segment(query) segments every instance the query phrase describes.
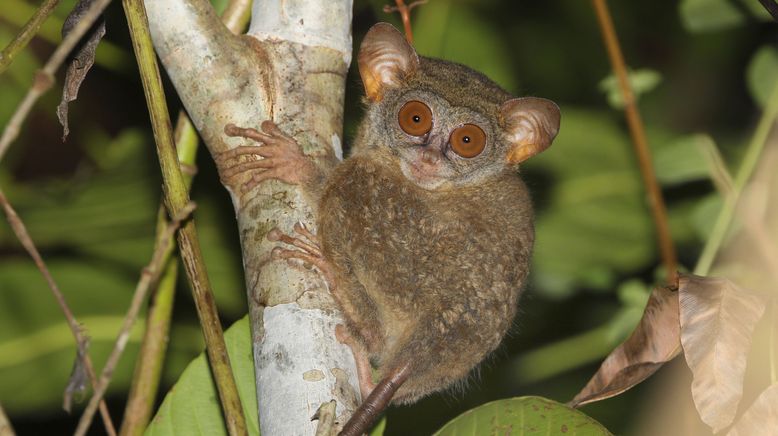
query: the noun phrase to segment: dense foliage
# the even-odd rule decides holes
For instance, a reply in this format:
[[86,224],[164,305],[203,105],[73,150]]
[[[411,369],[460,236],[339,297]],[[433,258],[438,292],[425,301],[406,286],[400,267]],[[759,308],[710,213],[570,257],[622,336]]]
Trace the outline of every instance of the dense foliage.
[[[537,239],[532,275],[513,331],[500,351],[481,368],[465,391],[433,396],[412,407],[394,408],[388,413],[386,434],[429,434],[464,411],[499,398],[538,394],[565,403],[580,390],[605,356],[628,335],[639,320],[651,288],[662,276],[653,226],[618,94],[590,3],[573,0],[546,2],[495,0],[433,0],[413,11],[414,41],[419,53],[460,62],[482,71],[516,95],[537,95],[557,101],[562,109],[562,130],[553,147],[521,168],[536,201]],[[63,145],[54,110],[60,97],[52,90],[40,101],[0,167],[0,185],[21,216],[77,316],[91,336],[93,357],[99,368],[113,342],[140,271],[150,257],[160,191],[160,178],[140,82],[119,4],[108,10],[108,34],[97,53],[96,66],[71,107],[70,137]],[[705,150],[719,149],[727,166],[734,172],[778,76],[778,30],[756,0],[687,0],[680,2],[611,2],[612,11],[647,129],[657,173],[668,204],[671,230],[683,267],[692,269],[711,231],[722,202],[713,185]],[[59,409],[76,350],[67,326],[40,275],[3,220],[0,224],[0,401],[20,434],[69,434],[76,422]],[[202,152],[193,192],[204,253],[225,326],[246,314],[242,270],[232,208],[208,157]],[[654,396],[684,367],[673,365],[623,396],[583,409],[615,434],[638,434],[652,412]],[[0,126],[4,126],[31,83],[34,72],[59,40],[58,29],[75,0],[64,0],[35,41],[0,78]],[[203,346],[189,292],[180,284],[162,390],[163,395]],[[115,419],[121,417],[140,335],[138,327],[112,382],[108,399]],[[37,5],[23,0],[5,0],[0,10],[0,48],[10,40]],[[353,33],[355,44],[375,21],[400,21],[382,12],[383,0],[355,1]],[[353,67],[347,85],[346,134],[352,134],[360,112],[361,86]],[[688,391],[675,401],[688,404]],[[178,105],[170,88],[171,107]]]

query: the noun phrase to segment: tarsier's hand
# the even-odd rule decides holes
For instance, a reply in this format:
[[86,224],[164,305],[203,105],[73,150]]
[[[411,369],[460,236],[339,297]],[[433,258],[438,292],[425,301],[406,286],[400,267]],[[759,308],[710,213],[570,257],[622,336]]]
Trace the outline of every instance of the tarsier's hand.
[[[257,142],[257,146],[240,146],[217,155],[215,159],[220,171],[222,180],[224,184],[233,188],[240,187],[237,192],[244,193],[252,189],[265,180],[274,179],[297,185],[302,184],[309,180],[314,172],[314,164],[309,157],[304,154],[296,141],[291,137],[282,132],[274,122],[268,120],[261,123],[261,131],[251,128],[243,128],[230,124],[226,125],[224,130],[227,135],[233,137],[243,137]],[[250,178],[246,179],[240,176],[250,172]],[[246,180],[239,185],[238,180]],[[248,156],[245,160],[240,156]]]

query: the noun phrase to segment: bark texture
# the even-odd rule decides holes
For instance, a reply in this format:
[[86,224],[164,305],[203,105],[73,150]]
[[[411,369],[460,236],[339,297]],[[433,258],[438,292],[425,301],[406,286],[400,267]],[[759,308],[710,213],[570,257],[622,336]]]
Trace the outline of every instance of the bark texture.
[[[351,0],[255,0],[249,35],[234,36],[223,26],[206,0],[146,0],[146,7],[156,49],[192,120],[213,155],[244,144],[245,140],[227,137],[222,131],[227,123],[257,128],[263,120],[271,119],[299,142],[308,154],[332,153],[341,157],[343,103],[345,78],[351,55]],[[310,419],[322,403],[336,399],[338,420],[343,423],[357,406],[359,399],[355,365],[350,350],[335,339],[334,328],[342,320],[321,278],[314,271],[269,258],[274,245],[265,239],[267,234],[274,226],[290,234],[294,223],[301,221],[314,229],[313,211],[296,187],[270,180],[245,193],[230,189],[235,208],[242,249],[252,329],[261,431],[264,436],[314,434],[317,422]]]

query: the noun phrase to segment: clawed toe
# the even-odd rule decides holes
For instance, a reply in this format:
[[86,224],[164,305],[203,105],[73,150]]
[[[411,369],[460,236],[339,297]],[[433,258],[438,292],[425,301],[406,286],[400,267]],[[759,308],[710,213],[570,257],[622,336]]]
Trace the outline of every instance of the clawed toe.
[[277,228],[272,229],[267,235],[268,240],[276,242],[280,242],[295,247],[296,249],[285,248],[280,246],[273,249],[271,253],[272,258],[289,260],[294,259],[301,260],[316,267],[323,275],[332,290],[334,279],[334,273],[332,267],[324,257],[317,238],[304,224],[297,222],[294,227],[295,232],[302,237],[295,237],[285,234]]

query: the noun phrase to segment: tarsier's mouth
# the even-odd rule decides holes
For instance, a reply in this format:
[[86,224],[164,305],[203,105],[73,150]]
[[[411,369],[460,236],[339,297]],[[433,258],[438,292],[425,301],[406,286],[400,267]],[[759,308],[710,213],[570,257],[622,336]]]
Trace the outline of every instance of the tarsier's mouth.
[[440,171],[439,164],[435,163],[431,164],[418,159],[407,160],[403,159],[400,166],[404,176],[412,182],[422,188],[430,190],[437,188],[447,181],[439,173]]

